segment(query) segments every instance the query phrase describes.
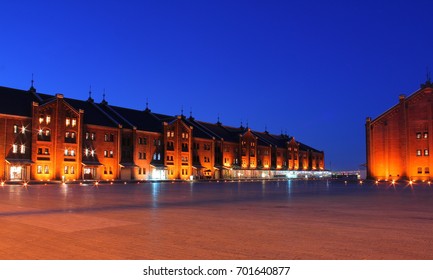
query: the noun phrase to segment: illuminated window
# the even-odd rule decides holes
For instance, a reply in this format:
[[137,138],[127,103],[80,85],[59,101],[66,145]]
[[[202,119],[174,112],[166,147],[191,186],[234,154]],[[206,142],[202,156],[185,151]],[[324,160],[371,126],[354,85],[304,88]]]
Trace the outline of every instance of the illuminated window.
[[49,155],[49,149],[47,148],[45,148],[45,154],[48,155]]
[[21,128],[21,133],[24,134],[25,134],[26,130],[25,126],[23,125]]
[[48,137],[50,136],[50,130],[46,130],[45,132],[45,136]]
[[428,132],[424,132],[423,134],[423,138],[426,139],[428,138]]
[[45,174],[49,174],[49,169],[48,165],[45,165],[44,168],[44,172]]
[[90,134],[88,133],[90,132],[85,132],[85,138],[86,140],[89,139]]
[[421,156],[422,154],[422,152],[419,148],[417,151],[416,149],[416,154],[417,156]]
[[70,138],[70,132],[66,132],[65,134],[65,138]]
[[17,153],[18,151],[18,146],[15,144],[13,144],[12,147],[12,151],[13,153]]
[[70,169],[70,174],[75,174],[75,171],[74,166],[71,166]]
[[67,156],[69,153],[68,149],[65,149],[64,151],[64,155]]
[[95,133],[92,132],[91,135],[91,140],[95,140]]
[[416,138],[419,139],[421,139],[421,132],[417,132],[416,134]]
[[74,139],[75,139],[75,134],[76,136],[75,132],[72,132],[71,134],[71,138]]
[[92,157],[94,157],[95,151],[93,150],[92,149],[90,153]]
[[70,150],[70,154],[71,156],[75,156],[75,150]]
[[50,124],[51,120],[51,116],[49,115],[47,115],[46,118],[46,124]]
[[67,128],[68,127],[71,125],[71,119],[70,118],[66,118],[65,123]]
[[104,157],[108,157],[108,151],[106,150],[104,150]]
[[42,167],[43,166],[39,165],[37,167],[37,174],[42,174]]
[[42,148],[38,148],[37,153],[38,154],[42,154]]
[[89,149],[86,148],[84,152],[86,157],[89,155]]
[[20,152],[21,154],[25,154],[25,145],[22,144],[20,147]]
[[77,120],[78,119],[74,118],[72,120],[72,127],[75,127],[77,124]]
[[18,125],[15,124],[13,127],[13,133],[16,133],[14,134],[18,133]]
[[64,174],[68,174],[69,172],[69,167],[68,166],[64,166]]
[[426,149],[424,151],[424,156],[428,156],[429,155],[429,151],[430,150]]
[[105,133],[104,136],[104,141],[107,142],[108,142],[109,138],[107,133]]
[[[114,154],[115,153],[111,150],[110,149],[109,156],[111,158],[113,158]],[[145,158],[145,152],[144,154],[144,160]]]
[[42,115],[40,115],[39,120],[40,125],[44,120],[44,116]]

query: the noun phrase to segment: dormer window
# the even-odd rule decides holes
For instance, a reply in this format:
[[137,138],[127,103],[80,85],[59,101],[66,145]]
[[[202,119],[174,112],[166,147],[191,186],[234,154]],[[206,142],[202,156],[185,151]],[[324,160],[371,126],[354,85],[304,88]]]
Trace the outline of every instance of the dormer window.
[[73,118],[72,121],[72,127],[76,127],[77,123],[77,119],[75,118]]

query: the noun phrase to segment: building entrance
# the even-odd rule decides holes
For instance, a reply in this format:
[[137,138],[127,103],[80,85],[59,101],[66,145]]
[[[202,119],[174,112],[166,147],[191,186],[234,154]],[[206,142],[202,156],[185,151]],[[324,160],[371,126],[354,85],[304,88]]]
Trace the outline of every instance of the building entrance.
[[10,171],[10,180],[23,180],[23,170],[21,166],[11,166]]

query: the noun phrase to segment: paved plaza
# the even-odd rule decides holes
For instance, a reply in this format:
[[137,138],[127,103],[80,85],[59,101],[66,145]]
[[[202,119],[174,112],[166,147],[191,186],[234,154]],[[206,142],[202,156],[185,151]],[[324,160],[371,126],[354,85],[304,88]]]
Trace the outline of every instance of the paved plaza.
[[433,211],[432,190],[427,186],[416,186],[413,190],[402,186],[395,188],[385,185],[371,187],[355,183],[348,185],[341,182],[310,182],[298,181],[260,182],[232,182],[101,184],[97,186],[73,184],[69,185],[31,185],[26,188],[20,185],[7,185],[0,188],[0,259],[116,259],[338,259],[433,259]]

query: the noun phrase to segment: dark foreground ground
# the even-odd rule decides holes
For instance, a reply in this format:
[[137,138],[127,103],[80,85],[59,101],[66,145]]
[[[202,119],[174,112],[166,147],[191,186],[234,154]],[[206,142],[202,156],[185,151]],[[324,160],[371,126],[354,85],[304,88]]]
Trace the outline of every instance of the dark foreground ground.
[[393,186],[388,183],[370,184],[349,183],[330,181],[268,181],[264,182],[188,183],[149,183],[90,186],[68,185],[30,186],[26,188],[18,185],[0,187],[0,259],[393,259],[433,259],[433,189],[427,183],[408,186],[403,183]]

